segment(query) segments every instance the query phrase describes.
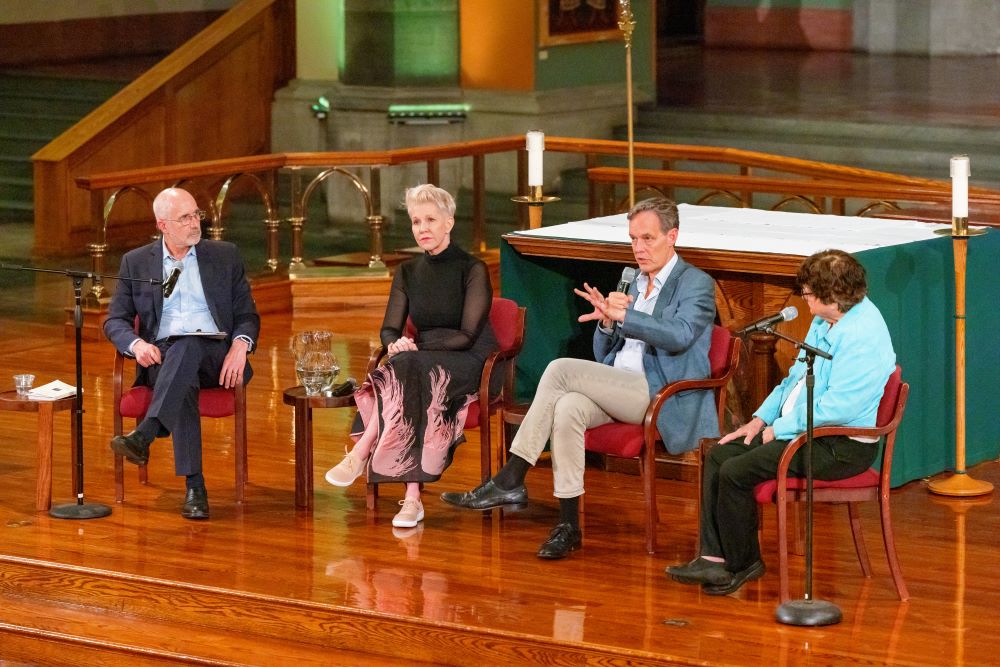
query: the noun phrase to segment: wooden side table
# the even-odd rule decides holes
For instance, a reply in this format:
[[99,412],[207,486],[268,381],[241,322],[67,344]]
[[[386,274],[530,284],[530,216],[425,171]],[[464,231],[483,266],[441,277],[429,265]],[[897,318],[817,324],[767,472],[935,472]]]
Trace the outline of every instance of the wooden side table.
[[[14,389],[0,393],[0,411],[38,412],[37,469],[36,492],[36,510],[43,512],[51,508],[53,436],[54,413],[69,410],[71,419],[71,471],[75,470],[77,459],[76,434],[77,434],[75,404],[75,395],[52,401],[39,401],[19,397]],[[76,475],[72,475],[73,483],[73,497],[78,494]]]
[[355,407],[354,395],[331,397],[319,395],[315,396],[307,396],[303,386],[295,386],[283,391],[283,403],[294,407],[295,433],[294,437],[295,447],[295,504],[297,508],[311,509],[313,505],[313,459],[312,410],[319,408]]

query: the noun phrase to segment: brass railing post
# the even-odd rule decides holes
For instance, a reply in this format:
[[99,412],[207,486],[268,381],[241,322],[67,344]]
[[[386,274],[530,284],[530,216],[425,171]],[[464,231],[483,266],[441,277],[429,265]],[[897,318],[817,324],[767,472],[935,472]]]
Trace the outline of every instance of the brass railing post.
[[384,218],[380,215],[370,215],[366,218],[370,231],[370,257],[368,265],[369,269],[385,269],[386,266],[382,258],[383,252],[383,234]]
[[[369,211],[366,219],[369,225],[370,239],[370,249],[369,268],[378,269],[386,269],[383,259],[384,237],[384,218],[381,214],[381,172],[379,167],[372,166],[369,173],[368,204]],[[428,172],[430,172],[430,164],[428,164]]]
[[96,233],[97,239],[86,246],[90,255],[92,271],[95,275],[92,279],[90,289],[84,297],[83,304],[85,308],[99,308],[103,302],[109,301],[109,297],[100,275],[105,273],[105,254],[108,249],[108,245],[106,241],[106,216],[103,204],[103,190],[98,190],[90,193],[92,219],[102,221]]
[[301,179],[301,168],[294,166],[289,167],[290,173],[291,215],[288,219],[291,230],[291,256],[289,264],[289,272],[305,269],[303,261],[303,228],[305,220],[304,211],[304,203],[301,199],[300,194],[302,188]]

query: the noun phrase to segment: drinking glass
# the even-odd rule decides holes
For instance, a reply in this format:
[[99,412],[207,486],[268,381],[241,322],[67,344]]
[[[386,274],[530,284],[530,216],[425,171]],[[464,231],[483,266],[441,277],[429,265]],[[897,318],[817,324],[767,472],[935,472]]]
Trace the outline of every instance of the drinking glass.
[[32,387],[35,376],[32,374],[17,374],[13,376],[18,397],[26,398]]

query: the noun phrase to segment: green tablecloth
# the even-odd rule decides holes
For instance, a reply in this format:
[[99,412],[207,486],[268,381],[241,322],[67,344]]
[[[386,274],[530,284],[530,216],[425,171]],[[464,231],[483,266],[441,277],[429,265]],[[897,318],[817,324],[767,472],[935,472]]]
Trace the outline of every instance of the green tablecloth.
[[[911,384],[910,398],[897,441],[893,475],[894,486],[953,468],[955,456],[954,327],[954,275],[951,238],[941,238],[861,252],[856,255],[868,272],[870,296],[886,318],[905,381]],[[586,281],[605,290],[615,287],[622,265],[607,262],[522,256],[504,241],[501,248],[501,293],[528,308],[524,349],[517,363],[517,391],[519,398],[529,400],[548,361],[561,356],[591,358],[592,323],[581,325],[575,319],[589,308],[571,290]],[[1000,259],[1000,232],[969,239],[967,278],[967,466],[997,457],[1000,452],[1000,388],[995,380],[1000,372],[1000,299],[994,283]]]

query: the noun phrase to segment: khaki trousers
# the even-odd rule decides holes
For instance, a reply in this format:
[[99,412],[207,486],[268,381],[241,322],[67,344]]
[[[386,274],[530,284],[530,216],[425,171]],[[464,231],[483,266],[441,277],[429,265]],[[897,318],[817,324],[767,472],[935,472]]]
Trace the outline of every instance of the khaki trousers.
[[534,465],[547,442],[551,440],[551,454],[554,482],[554,497],[571,498],[584,494],[584,430],[614,421],[638,424],[642,422],[650,400],[645,374],[621,370],[598,362],[571,358],[560,358],[550,363],[543,374],[530,407],[512,442],[511,452]]

